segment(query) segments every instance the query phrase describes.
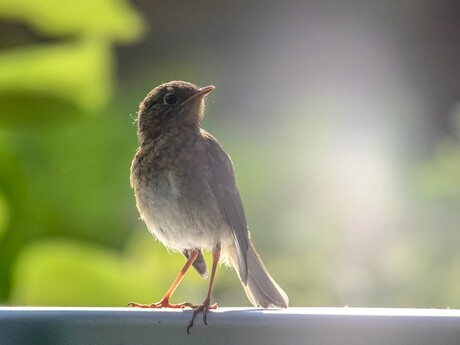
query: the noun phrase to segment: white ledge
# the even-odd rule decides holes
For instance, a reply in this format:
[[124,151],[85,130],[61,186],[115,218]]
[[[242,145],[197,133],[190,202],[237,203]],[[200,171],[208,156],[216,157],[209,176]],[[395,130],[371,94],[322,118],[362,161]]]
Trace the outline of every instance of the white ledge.
[[201,344],[209,342],[215,344],[348,344],[369,344],[376,345],[403,344],[430,345],[449,344],[456,345],[460,344],[460,310],[442,309],[329,308],[297,308],[265,310],[253,308],[222,308],[208,313],[208,326],[204,326],[201,315],[197,317],[189,336],[186,332],[186,327],[191,315],[191,310],[152,310],[132,308],[75,308],[53,307],[0,307],[0,344],[12,345],[31,344],[99,344]]

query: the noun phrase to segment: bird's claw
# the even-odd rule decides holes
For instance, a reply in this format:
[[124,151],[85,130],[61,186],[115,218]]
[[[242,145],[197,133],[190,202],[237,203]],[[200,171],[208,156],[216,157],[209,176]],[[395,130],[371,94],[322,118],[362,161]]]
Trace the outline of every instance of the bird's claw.
[[203,313],[203,321],[206,326],[207,324],[207,314],[208,310],[212,309],[216,309],[218,308],[218,304],[216,304],[210,305],[210,301],[209,300],[205,300],[202,304],[198,306],[194,306],[192,314],[192,317],[187,327],[187,334],[190,334],[190,329],[193,327],[194,321],[197,315],[201,312]]
[[155,309],[166,308],[179,309],[183,309],[187,307],[192,308],[196,308],[196,306],[189,302],[184,302],[176,304],[172,304],[166,299],[162,299],[162,300],[156,303],[148,304],[141,304],[133,302],[128,303],[128,307],[147,308]]

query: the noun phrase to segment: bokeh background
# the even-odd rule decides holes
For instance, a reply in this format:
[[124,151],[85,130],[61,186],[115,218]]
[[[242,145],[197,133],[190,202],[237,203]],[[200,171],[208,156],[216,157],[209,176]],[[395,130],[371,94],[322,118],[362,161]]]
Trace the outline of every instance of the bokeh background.
[[[138,105],[148,91],[159,83],[177,79],[190,81],[202,86],[214,83],[216,89],[209,97],[203,127],[213,133],[232,155],[254,242],[267,266],[290,296],[292,306],[460,307],[460,3],[454,0],[384,1],[215,1],[85,0],[69,2],[54,0],[0,0],[0,305],[123,306],[132,301],[148,303],[160,299],[185,260],[181,255],[169,253],[149,235],[139,218],[129,180],[130,162],[137,146],[135,118]],[[220,269],[217,275],[214,297],[222,306],[249,305],[234,271]],[[199,302],[204,298],[208,283],[190,271],[173,300]]]

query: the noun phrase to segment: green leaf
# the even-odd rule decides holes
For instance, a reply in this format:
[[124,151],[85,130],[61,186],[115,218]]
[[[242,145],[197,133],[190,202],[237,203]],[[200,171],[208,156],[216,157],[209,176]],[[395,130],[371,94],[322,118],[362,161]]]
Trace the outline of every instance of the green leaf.
[[144,25],[139,13],[126,1],[118,0],[86,0],[72,1],[50,0],[0,0],[0,16],[6,17],[26,22],[38,31],[52,36],[75,35],[87,37],[102,37],[112,41],[130,42],[139,38],[144,30]]
[[[0,54],[0,94],[14,93],[46,98],[52,96],[69,101],[86,110],[95,110],[105,105],[108,100],[112,84],[111,76],[112,70],[112,57],[106,41],[91,39],[84,39],[68,43],[40,45],[13,50]],[[37,115],[41,112],[39,105],[36,109]],[[2,116],[9,116],[3,112]]]

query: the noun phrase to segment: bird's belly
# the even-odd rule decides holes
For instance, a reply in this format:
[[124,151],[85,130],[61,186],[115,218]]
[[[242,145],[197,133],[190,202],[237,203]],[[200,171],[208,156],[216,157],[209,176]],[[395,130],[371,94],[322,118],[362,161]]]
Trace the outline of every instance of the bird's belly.
[[231,232],[222,218],[214,200],[204,190],[198,200],[190,200],[166,177],[160,177],[141,190],[142,194],[136,193],[137,204],[142,218],[145,222],[149,231],[157,237],[168,248],[179,251],[194,248],[204,248],[210,250],[220,243],[225,246],[232,241]]

